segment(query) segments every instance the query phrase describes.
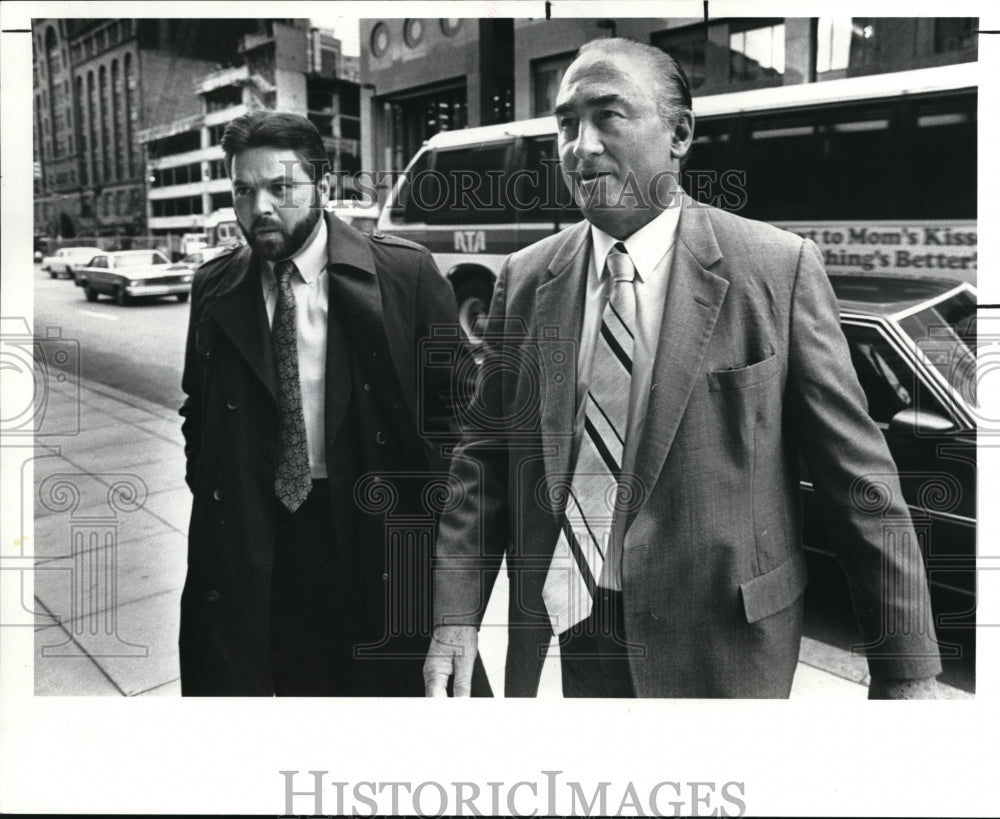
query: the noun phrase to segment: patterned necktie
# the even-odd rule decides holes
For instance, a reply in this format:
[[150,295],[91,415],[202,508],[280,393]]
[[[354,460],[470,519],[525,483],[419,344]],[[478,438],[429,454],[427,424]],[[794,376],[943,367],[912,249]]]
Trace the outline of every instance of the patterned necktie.
[[275,481],[275,491],[278,498],[290,512],[295,512],[309,494],[312,486],[298,366],[296,304],[290,278],[298,271],[293,261],[283,260],[274,265],[278,283],[278,292],[271,332],[277,375],[279,414],[279,433],[278,460]]
[[599,339],[595,349],[585,410],[585,426],[559,537],[543,588],[543,599],[555,634],[560,634],[590,616],[611,533],[616,503],[620,492],[619,484],[628,416],[634,341],[635,310],[634,267],[623,244],[618,242],[608,255],[605,268],[612,280],[610,297],[602,318]]

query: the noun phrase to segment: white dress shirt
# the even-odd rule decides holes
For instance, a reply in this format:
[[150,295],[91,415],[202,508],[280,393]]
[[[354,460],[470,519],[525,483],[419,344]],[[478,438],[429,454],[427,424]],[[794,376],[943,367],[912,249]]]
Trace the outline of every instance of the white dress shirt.
[[[311,476],[315,479],[327,478],[325,442],[325,383],[328,303],[327,244],[327,231],[325,219],[320,218],[319,227],[312,239],[290,259],[297,266],[298,274],[292,277],[291,284],[296,302],[297,354]],[[278,285],[274,270],[274,262],[267,261],[261,268],[262,285],[269,326],[272,322],[276,306]]]
[[[623,241],[635,267],[636,321],[629,412],[622,468],[624,474],[634,473],[637,447],[642,435],[649,398],[652,388],[652,370],[657,348],[680,209],[672,206]],[[583,432],[590,372],[604,311],[609,297],[609,276],[604,275],[605,258],[619,240],[591,225],[591,251],[578,362],[576,448]],[[606,588],[621,590],[620,567],[625,520],[615,519],[599,585]]]

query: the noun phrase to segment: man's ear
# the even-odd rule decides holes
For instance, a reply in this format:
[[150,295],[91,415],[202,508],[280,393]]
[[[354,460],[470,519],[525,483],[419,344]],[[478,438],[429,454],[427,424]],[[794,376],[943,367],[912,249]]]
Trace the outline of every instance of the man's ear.
[[316,186],[318,204],[321,206],[327,205],[329,201],[332,181],[331,174],[328,172],[322,174]]
[[686,109],[676,118],[671,136],[671,157],[681,159],[687,155],[693,140],[695,119],[692,110]]

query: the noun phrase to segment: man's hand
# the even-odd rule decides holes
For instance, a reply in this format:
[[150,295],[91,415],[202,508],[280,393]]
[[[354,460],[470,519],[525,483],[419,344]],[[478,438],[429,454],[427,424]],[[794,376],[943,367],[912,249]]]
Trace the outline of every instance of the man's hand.
[[454,674],[454,697],[470,697],[473,667],[477,653],[478,635],[475,626],[438,626],[434,632],[423,670],[425,685],[425,695],[429,697],[447,697],[447,686],[449,678]]
[[890,680],[872,677],[869,687],[868,699],[873,700],[938,699],[938,688],[936,678],[932,677],[924,679],[910,680]]

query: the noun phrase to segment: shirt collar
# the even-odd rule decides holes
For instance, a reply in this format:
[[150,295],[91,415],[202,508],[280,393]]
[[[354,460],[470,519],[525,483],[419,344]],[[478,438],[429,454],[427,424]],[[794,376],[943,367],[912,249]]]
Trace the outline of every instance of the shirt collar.
[[[327,240],[328,236],[325,218],[320,218],[316,232],[311,241],[310,241],[289,259],[294,262],[303,280],[307,285],[312,286],[320,274],[325,270],[327,263]],[[274,266],[277,262],[267,261],[267,268],[271,279],[274,280]]]
[[[624,240],[622,240],[634,265],[639,279],[646,281],[672,246],[676,236],[680,213],[680,206],[667,207],[651,221]],[[599,275],[603,275],[606,257],[618,240],[591,224],[593,258]]]

